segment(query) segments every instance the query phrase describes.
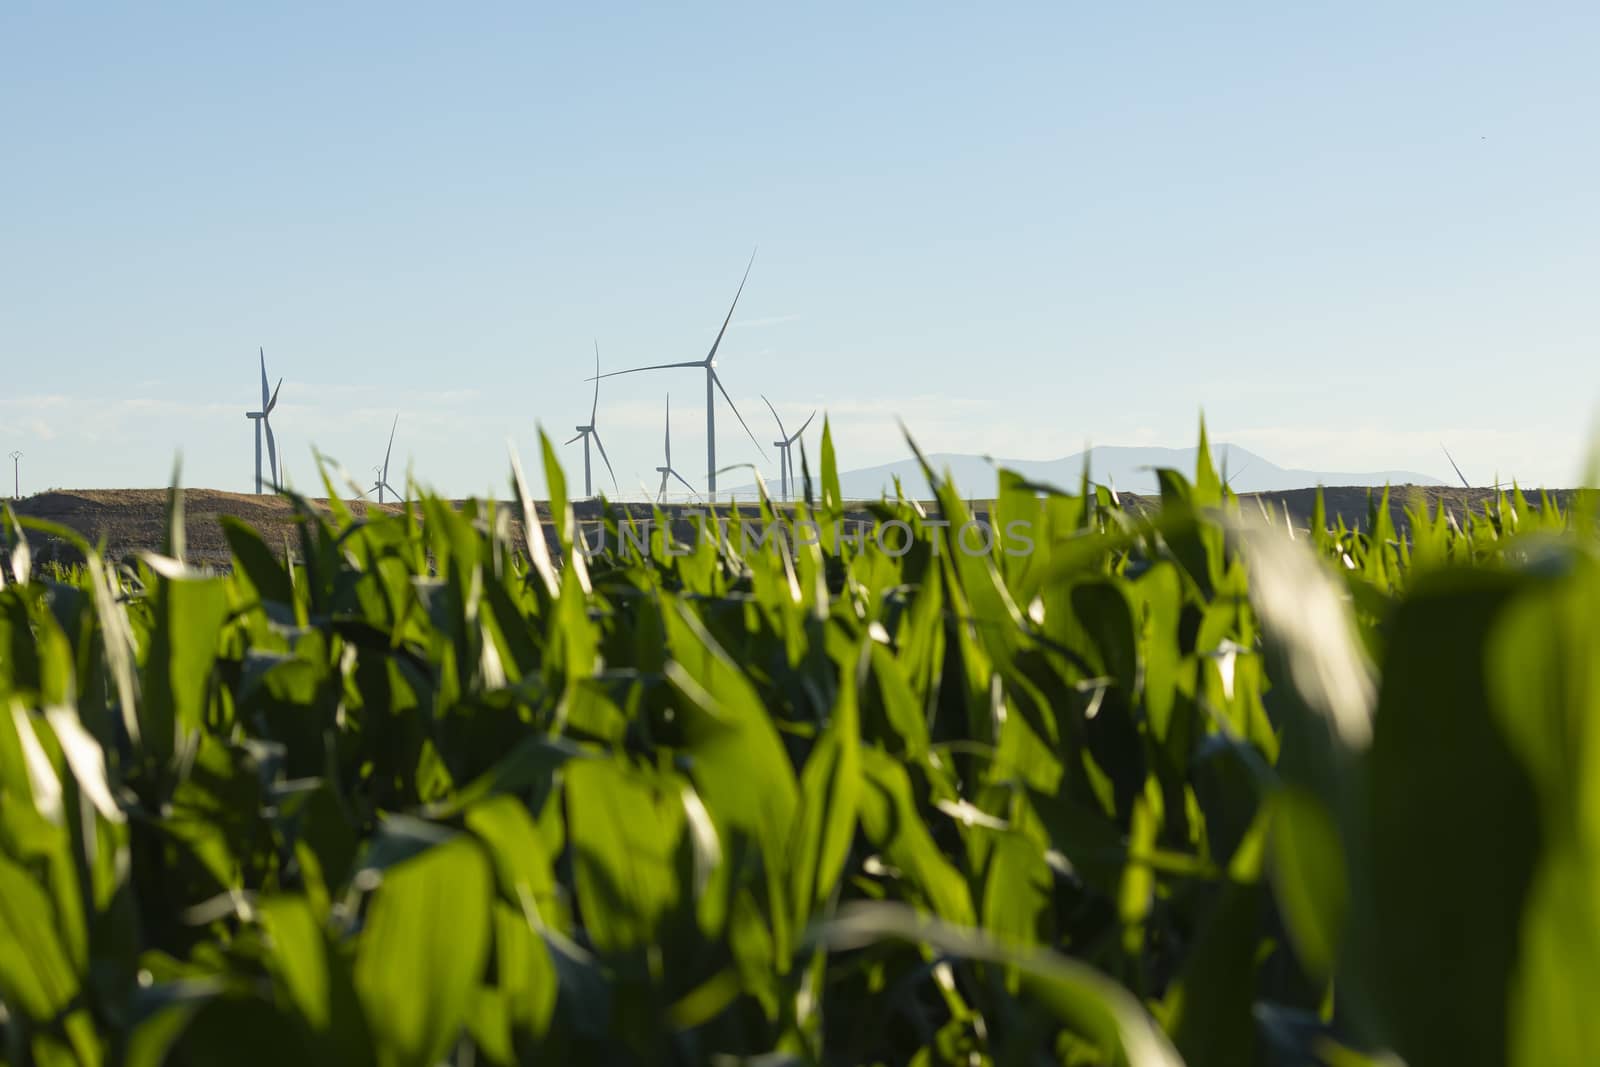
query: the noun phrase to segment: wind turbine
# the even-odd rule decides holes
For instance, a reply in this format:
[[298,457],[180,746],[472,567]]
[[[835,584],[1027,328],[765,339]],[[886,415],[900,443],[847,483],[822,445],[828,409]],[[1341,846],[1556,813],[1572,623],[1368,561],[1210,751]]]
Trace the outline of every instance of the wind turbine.
[[1231,481],[1251,465],[1252,460],[1247,460],[1246,464],[1229,474],[1228,468],[1231,448],[1226,448],[1223,453],[1222,460],[1221,483],[1224,488],[1231,488]]
[[386,489],[400,499],[404,496],[387,483],[387,473],[395,430],[398,419],[397,413],[391,427],[391,432],[382,466],[373,468],[378,474],[378,478],[372,488],[377,494],[379,504],[384,503],[384,493]]
[[782,439],[773,443],[780,453],[780,478],[782,499],[787,502],[789,498],[789,485],[792,469],[792,462],[790,458],[790,448],[799,439],[816,415],[815,409],[806,421],[793,436],[788,436],[780,418],[768,399],[762,394],[763,399],[780,427],[780,435],[784,435]]
[[715,355],[727,329],[755,256],[754,251],[727,316],[707,356],[702,360],[653,365],[600,375],[597,370],[596,379],[659,369],[692,368],[704,369],[706,377],[706,424],[708,497],[714,503],[716,499],[715,412],[715,391],[720,391],[753,443],[765,459],[765,454],[715,372]]
[[269,397],[267,373],[264,368],[264,348],[259,351],[260,361],[261,409],[257,411],[250,411],[245,414],[255,423],[255,493],[262,494],[262,468],[261,463],[262,433],[264,428],[269,456],[271,482],[275,489],[279,483],[276,446],[269,419],[270,413],[275,407],[282,382],[281,378]]
[[805,427],[811,426],[811,419],[816,418],[816,410],[811,411],[793,437],[789,437],[789,430],[784,429],[784,421],[778,418],[778,408],[774,408],[773,403],[762,393],[762,402],[773,415],[773,421],[778,423],[778,432],[782,435],[782,439],[772,443],[778,452],[778,481],[782,489],[782,498],[789,499],[789,478],[794,476],[794,462],[789,457],[789,451],[805,432]]
[[585,498],[592,497],[591,483],[590,442],[591,436],[598,448],[612,478],[615,490],[617,485],[614,473],[596,427],[596,419],[598,403],[599,379],[611,375],[600,375],[597,339],[595,343],[596,377],[589,379],[595,382],[594,396],[589,424],[575,427],[578,433],[564,444],[568,445],[582,438],[584,443]]
[[657,499],[658,504],[664,499],[669,476],[674,477],[688,489],[691,494],[695,492],[691,484],[678,472],[672,467],[670,452],[670,393],[667,397],[666,412],[665,455],[665,466],[655,468],[662,476]]

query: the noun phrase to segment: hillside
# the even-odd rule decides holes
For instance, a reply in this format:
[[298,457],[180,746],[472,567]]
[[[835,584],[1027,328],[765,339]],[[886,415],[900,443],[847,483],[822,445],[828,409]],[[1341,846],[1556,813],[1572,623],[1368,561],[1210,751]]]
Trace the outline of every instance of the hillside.
[[[62,525],[78,532],[92,543],[103,543],[114,560],[141,551],[159,551],[164,540],[166,490],[162,489],[54,491],[12,502],[17,513]],[[219,518],[231,514],[259,529],[269,545],[295,544],[298,536],[290,503],[281,498],[202,489],[185,490],[186,538],[189,558],[198,564],[226,565],[230,556]],[[1439,486],[1413,486],[1391,492],[1391,514],[1397,528],[1405,528],[1404,504],[1420,497],[1433,509],[1441,502],[1453,510],[1480,509],[1495,495],[1491,489],[1462,489]],[[1256,513],[1264,506],[1276,517],[1287,511],[1299,528],[1308,526],[1316,490],[1295,490],[1242,494],[1241,501],[1247,512]],[[1347,485],[1323,490],[1330,521],[1341,516],[1349,526],[1364,526],[1369,513],[1369,487]],[[344,505],[360,518],[375,510],[397,513],[402,505],[353,500]],[[1135,510],[1153,509],[1160,501],[1152,495],[1122,493],[1123,505]],[[48,559],[62,550],[36,531],[29,536],[39,558]],[[580,522],[593,522],[599,518],[599,503],[580,500],[574,506]],[[663,509],[686,526],[697,509],[671,504]],[[621,505],[637,518],[650,518],[651,505],[634,503]],[[852,520],[868,520],[869,514],[857,507],[847,513]],[[512,517],[513,536],[522,538],[520,518]],[[516,517],[516,506],[503,501],[498,505]],[[542,503],[536,505],[547,524],[549,516]],[[749,514],[749,497],[744,497],[740,508]],[[313,501],[314,505],[326,507],[326,501]],[[546,524],[547,541],[553,538]]]
[[[1143,495],[1157,493],[1156,468],[1173,468],[1187,473],[1195,470],[1196,448],[1099,447],[1053,460],[998,459],[972,454],[934,453],[927,457],[935,472],[947,472],[966,494],[976,497],[992,496],[997,487],[996,468],[1006,467],[1036,482],[1076,490],[1087,462],[1092,481],[1113,485],[1120,491]],[[1230,487],[1240,493],[1293,490],[1324,486],[1356,487],[1392,485],[1440,486],[1447,483],[1430,474],[1404,470],[1341,472],[1280,467],[1257,453],[1224,442],[1211,446],[1214,464],[1227,470]],[[908,496],[927,496],[928,485],[915,458],[840,472],[841,489],[848,498],[872,499],[885,492],[893,495],[896,477]],[[754,493],[754,486],[745,486],[741,493]]]

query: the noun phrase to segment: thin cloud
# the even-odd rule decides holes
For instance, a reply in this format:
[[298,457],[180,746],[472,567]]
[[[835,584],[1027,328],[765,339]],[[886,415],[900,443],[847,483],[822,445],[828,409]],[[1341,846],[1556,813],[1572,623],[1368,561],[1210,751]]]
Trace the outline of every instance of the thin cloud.
[[397,403],[411,403],[433,405],[456,405],[473,402],[484,398],[483,390],[476,388],[433,389],[404,387],[395,388],[383,382],[377,386],[367,383],[301,381],[296,383],[286,379],[285,388],[295,383],[300,393],[325,401],[349,397],[359,397],[364,401],[370,401],[375,395],[387,398]]
[[732,325],[736,328],[763,328],[797,321],[803,318],[799,313],[761,317],[735,321]]

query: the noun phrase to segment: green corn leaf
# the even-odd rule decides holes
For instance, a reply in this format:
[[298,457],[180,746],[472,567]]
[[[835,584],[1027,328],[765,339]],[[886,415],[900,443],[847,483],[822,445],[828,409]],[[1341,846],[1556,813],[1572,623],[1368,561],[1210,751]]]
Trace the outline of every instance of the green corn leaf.
[[565,772],[564,790],[577,902],[593,944],[603,953],[627,953],[659,944],[667,923],[685,901],[685,817],[676,786],[667,778],[646,777],[611,759],[574,761]]
[[382,1067],[433,1067],[457,1039],[482,975],[490,943],[492,874],[482,850],[469,839],[456,837],[386,871],[358,940],[353,978]]
[[266,962],[285,1005],[307,1029],[306,1042],[328,1061],[355,1065],[373,1062],[370,1036],[362,1016],[348,960],[339,954],[308,901],[299,897],[279,897],[261,903],[258,914],[271,946]]
[[201,727],[211,696],[219,630],[228,608],[226,588],[222,579],[195,576],[174,561],[153,561],[160,577],[154,601],[155,625],[142,676],[143,698],[139,731],[146,753],[160,764],[170,763],[181,737],[186,738]]
[[790,867],[795,929],[803,928],[812,913],[834,892],[855,835],[861,776],[859,725],[855,671],[847,670],[829,723],[810,754],[800,779],[800,806],[794,825],[794,858]]
[[946,955],[1001,965],[1020,972],[1023,995],[1072,1029],[1093,1047],[1101,1062],[1125,1063],[1130,1067],[1180,1067],[1183,1061],[1136,999],[1110,979],[1079,962],[1046,951],[1005,946],[979,932],[961,928],[942,920],[919,917],[905,908],[865,903],[847,910],[821,933],[837,949],[885,941],[899,941],[926,945]]
[[902,765],[876,749],[863,749],[862,764],[865,782],[860,798],[861,826],[868,839],[880,849],[890,865],[904,873],[910,896],[925,901],[941,919],[962,926],[972,926],[976,918],[969,889],[961,872],[945,857],[933,839],[914,800],[910,779]]

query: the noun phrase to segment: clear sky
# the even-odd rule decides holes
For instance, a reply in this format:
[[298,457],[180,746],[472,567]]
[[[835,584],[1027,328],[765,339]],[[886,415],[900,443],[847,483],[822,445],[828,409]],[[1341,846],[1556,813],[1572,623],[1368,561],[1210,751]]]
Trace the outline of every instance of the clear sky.
[[[930,4],[234,4],[75,5],[12,0],[0,5],[0,452],[23,449],[23,489],[164,485],[178,449],[189,485],[246,490],[252,479],[257,346],[285,383],[275,421],[295,484],[310,484],[312,443],[367,481],[397,411],[396,468],[451,494],[504,490],[508,437],[536,468],[536,423],[566,439],[587,415],[594,339],[608,369],[705,355],[753,246],[761,250],[718,362],[724,382],[764,445],[778,436],[759,394],[796,422],[815,405],[830,413],[844,467],[901,459],[898,415],[927,449],[1046,460],[1094,444],[1190,445],[1202,409],[1213,432],[1286,466],[1333,470],[1404,468],[1448,475],[1441,440],[1475,481],[1573,482],[1596,420],[1600,373],[1600,4],[1572,3]],[[703,378],[687,370],[619,378],[602,389],[599,424],[625,492],[656,484],[664,394],[673,393],[674,458],[697,485],[704,481]],[[758,459],[725,408],[717,413],[721,463]],[[581,480],[581,449],[562,452]]]

